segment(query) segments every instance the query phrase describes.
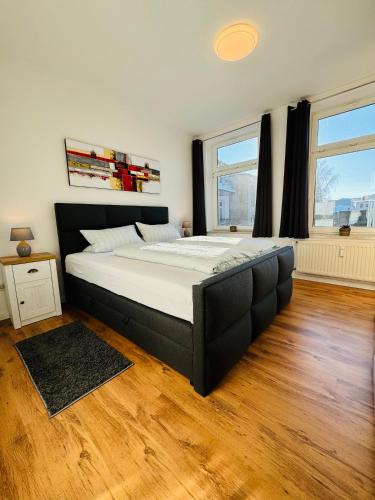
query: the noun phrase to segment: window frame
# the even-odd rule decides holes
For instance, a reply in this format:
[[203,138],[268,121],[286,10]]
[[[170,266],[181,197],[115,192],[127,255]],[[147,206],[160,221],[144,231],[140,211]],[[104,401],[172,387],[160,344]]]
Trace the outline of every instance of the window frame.
[[[318,159],[371,149],[375,149],[375,133],[363,136],[335,142],[318,146],[318,130],[319,120],[367,106],[375,103],[375,96],[368,98],[360,99],[336,106],[320,109],[312,112],[310,124],[310,140],[309,163],[309,231],[311,235],[338,235],[338,227],[324,227],[314,226],[315,191],[316,181],[316,169]],[[352,234],[359,236],[375,236],[375,228],[351,226]]]
[[[217,187],[218,177],[242,172],[246,171],[250,168],[258,169],[260,134],[260,124],[258,123],[235,131],[230,131],[223,134],[211,143],[209,150],[210,158],[210,178],[211,182],[212,214],[213,222],[212,227],[214,231],[228,231],[230,227],[229,225],[218,225],[218,198]],[[257,138],[257,158],[249,162],[246,166],[238,167],[218,167],[217,162],[217,149],[246,140],[256,138]],[[238,231],[251,232],[254,226],[237,225]]]

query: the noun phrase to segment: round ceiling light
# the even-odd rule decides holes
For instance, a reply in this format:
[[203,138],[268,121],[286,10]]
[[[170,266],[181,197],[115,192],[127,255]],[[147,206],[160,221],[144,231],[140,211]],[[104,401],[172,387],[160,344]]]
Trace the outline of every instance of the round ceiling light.
[[228,27],[221,31],[217,37],[215,43],[215,51],[218,57],[226,61],[236,61],[245,57],[251,53],[258,43],[258,31],[253,27],[244,23],[239,23]]

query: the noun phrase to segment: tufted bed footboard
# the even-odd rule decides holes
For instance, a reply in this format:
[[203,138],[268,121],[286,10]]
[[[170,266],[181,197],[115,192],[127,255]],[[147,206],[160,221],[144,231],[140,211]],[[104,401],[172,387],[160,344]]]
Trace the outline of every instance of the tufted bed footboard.
[[241,357],[251,343],[272,321],[277,312],[289,302],[292,292],[292,275],[294,264],[293,247],[284,247],[231,270],[208,279],[195,286],[193,291],[194,311],[193,338],[193,386],[200,395],[207,395]]

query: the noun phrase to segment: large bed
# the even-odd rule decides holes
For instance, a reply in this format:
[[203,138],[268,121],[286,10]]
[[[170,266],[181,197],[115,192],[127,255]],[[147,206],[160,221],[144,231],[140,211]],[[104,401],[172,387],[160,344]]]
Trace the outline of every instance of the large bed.
[[201,273],[159,264],[125,259],[111,255],[89,255],[82,252],[88,244],[80,232],[81,229],[99,229],[119,227],[140,222],[147,224],[166,224],[169,220],[168,207],[77,204],[56,203],[55,209],[66,300],[90,313],[188,378],[196,391],[203,396],[209,394],[231,368],[247,350],[251,342],[270,324],[277,312],[289,302],[292,292],[292,274],[294,263],[293,248],[288,246],[275,249],[231,269],[208,277]]

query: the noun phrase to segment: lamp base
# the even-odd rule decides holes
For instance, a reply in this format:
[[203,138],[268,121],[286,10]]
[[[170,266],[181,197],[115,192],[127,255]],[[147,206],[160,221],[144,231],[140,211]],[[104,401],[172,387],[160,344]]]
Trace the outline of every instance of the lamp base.
[[20,241],[20,242],[17,246],[17,252],[20,257],[26,257],[30,256],[31,252],[31,246],[25,241]]

